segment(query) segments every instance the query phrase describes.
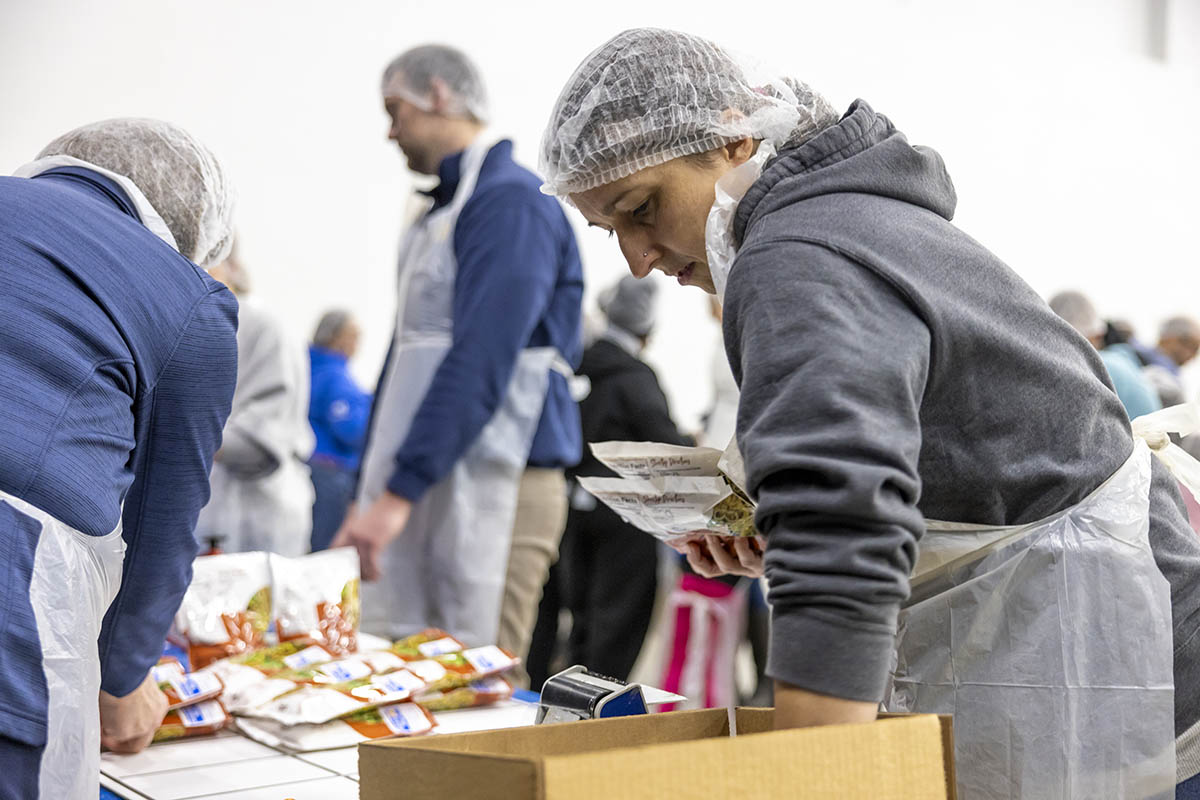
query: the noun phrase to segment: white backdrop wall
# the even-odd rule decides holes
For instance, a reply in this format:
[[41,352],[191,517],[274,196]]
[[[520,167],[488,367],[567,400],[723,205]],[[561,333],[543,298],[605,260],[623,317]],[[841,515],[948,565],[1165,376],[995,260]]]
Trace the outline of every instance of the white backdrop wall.
[[[301,339],[325,308],[348,307],[364,319],[366,336],[356,369],[365,383],[373,381],[391,330],[395,249],[413,180],[390,141],[377,92],[380,70],[399,50],[428,41],[450,42],[472,54],[488,77],[496,128],[513,135],[519,158],[533,165],[543,124],[564,80],[589,51],[623,28],[644,25],[683,28],[768,60],[824,91],[839,108],[863,96],[915,141],[940,150],[959,189],[958,224],[1005,259],[1043,295],[1072,286],[1089,291],[1103,314],[1129,317],[1147,339],[1164,315],[1199,310],[1194,240],[1199,213],[1200,19],[1197,0],[1011,0],[879,0],[722,4],[675,0],[594,4],[347,0],[339,4],[275,0],[0,1],[0,169],[8,172],[32,157],[49,139],[79,124],[114,116],[154,116],[178,122],[213,147],[238,185],[241,252],[255,282],[255,295]],[[707,367],[717,336],[700,293],[664,282],[662,321],[650,351],[680,422],[693,427],[710,397]],[[584,254],[589,300],[625,268],[614,245],[575,217]]]

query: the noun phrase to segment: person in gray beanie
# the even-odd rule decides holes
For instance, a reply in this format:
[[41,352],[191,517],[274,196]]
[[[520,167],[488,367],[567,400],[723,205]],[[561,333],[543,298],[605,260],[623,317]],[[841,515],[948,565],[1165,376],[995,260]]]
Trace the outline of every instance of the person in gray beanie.
[[603,292],[599,299],[599,307],[607,319],[609,325],[640,339],[647,339],[656,322],[656,309],[658,285],[651,281],[642,281],[626,275]]
[[[580,466],[568,472],[571,504],[558,562],[545,587],[529,659],[530,684],[537,688],[548,675],[556,634],[558,611],[563,605],[572,612],[573,626],[568,639],[567,660],[622,680],[627,679],[639,653],[648,627],[657,587],[657,555],[655,539],[629,525],[576,484],[579,476],[615,476],[586,449]],[[600,294],[599,305],[607,320],[607,328],[585,352],[578,374],[587,377],[592,387],[579,406],[585,442],[624,440],[692,444],[675,426],[656,374],[640,357],[656,323],[656,283],[625,276]]]

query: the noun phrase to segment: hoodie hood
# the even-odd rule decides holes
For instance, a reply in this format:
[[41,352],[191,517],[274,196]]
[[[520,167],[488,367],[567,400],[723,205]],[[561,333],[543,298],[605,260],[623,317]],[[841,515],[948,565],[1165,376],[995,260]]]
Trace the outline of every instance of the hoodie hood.
[[855,101],[841,120],[798,147],[785,150],[767,164],[760,178],[753,184],[739,204],[734,221],[734,238],[740,245],[748,228],[760,217],[782,207],[829,194],[850,193],[877,195],[909,203],[929,210],[948,220],[952,219],[956,203],[956,193],[941,156],[930,148],[911,145],[884,115],[877,113],[862,99]]

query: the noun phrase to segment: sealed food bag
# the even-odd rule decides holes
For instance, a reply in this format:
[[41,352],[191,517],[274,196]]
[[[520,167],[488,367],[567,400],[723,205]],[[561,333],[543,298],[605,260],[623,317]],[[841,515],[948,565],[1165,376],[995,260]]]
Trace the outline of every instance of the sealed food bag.
[[301,641],[292,641],[215,662],[200,672],[212,672],[226,686],[221,698],[230,712],[235,713],[255,707],[295,688],[296,682],[276,676],[308,669],[314,665],[332,661],[335,657],[322,647]]
[[168,711],[152,739],[153,743],[216,733],[229,723],[229,716],[218,700],[209,700]]
[[661,477],[716,477],[719,473],[718,464],[723,452],[712,448],[683,446],[645,442],[611,441],[591,444],[590,448],[595,458],[623,478],[636,478],[649,479]]
[[405,666],[425,682],[429,692],[446,691],[465,686],[478,680],[500,674],[519,664],[519,660],[506,650],[494,645],[490,645],[442,655],[432,659],[410,662]]
[[581,487],[606,504],[623,519],[634,526],[664,541],[668,541],[695,531],[706,531],[720,535],[734,535],[730,529],[722,523],[714,522],[711,511],[725,500],[734,496],[732,487],[720,476],[703,478],[671,477],[640,479],[582,477],[577,479]]
[[359,580],[359,562],[356,548],[344,547],[292,558],[271,554],[270,560],[277,634],[282,642],[305,638],[319,644],[335,655],[353,653],[357,648],[357,634],[360,617]]
[[441,712],[489,705],[511,698],[514,687],[501,677],[495,676],[472,682],[466,686],[444,691],[423,692],[415,697],[416,702],[430,712]]
[[426,683],[410,670],[401,668],[384,674],[365,676],[345,683],[324,685],[301,685],[257,707],[241,712],[243,716],[269,719],[284,725],[319,724],[374,707],[408,700],[416,693],[425,689]]
[[155,666],[151,668],[151,675],[155,683],[161,685],[169,680],[173,677],[181,677],[186,674],[186,671],[180,662],[175,658],[171,656],[163,656]]
[[407,661],[412,661],[431,658],[463,650],[465,645],[442,629],[431,628],[395,642],[389,650]]
[[271,578],[267,554],[259,552],[199,556],[193,563],[193,578],[176,616],[175,625],[177,635],[181,637],[192,669],[198,670],[219,659],[240,654],[262,646],[271,618]]
[[286,748],[293,751],[302,752],[352,746],[364,741],[383,738],[420,735],[428,733],[437,726],[431,714],[415,703],[404,702],[364,710],[342,719],[318,725],[300,725],[288,726],[272,720],[249,718],[240,718],[237,723],[240,730],[251,738],[269,746]]
[[742,457],[735,438],[724,451],[652,443],[615,441],[591,444],[595,457],[622,477],[618,478],[581,478],[580,484],[631,524],[676,547],[704,532],[721,536],[746,537],[757,535],[754,523],[754,505],[745,490],[745,469]]
[[165,674],[163,680],[158,680],[158,687],[167,697],[169,710],[217,698],[224,692],[224,686],[219,677],[211,672],[198,672],[187,674]]

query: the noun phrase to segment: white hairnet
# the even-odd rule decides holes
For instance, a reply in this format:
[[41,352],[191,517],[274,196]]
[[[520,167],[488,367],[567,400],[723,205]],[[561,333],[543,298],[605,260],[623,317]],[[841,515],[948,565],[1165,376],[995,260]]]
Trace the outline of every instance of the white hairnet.
[[736,59],[719,46],[701,38],[677,31],[643,28],[622,32],[588,56],[573,74],[557,100],[542,141],[539,166],[545,181],[542,191],[559,196],[586,191],[678,157],[705,152],[745,138],[769,141],[778,149],[802,142],[839,119],[831,104],[803,83],[765,70],[744,59]]
[[451,114],[471,117],[480,122],[488,120],[488,105],[485,87],[479,70],[463,52],[446,45],[429,44],[413,48],[396,57],[385,69],[381,88],[384,95],[400,97],[426,111],[432,110],[433,80],[440,80],[450,91]]
[[169,123],[153,119],[119,118],[95,123],[78,128],[55,139],[42,150],[38,157],[65,155],[80,159],[128,178],[143,194],[168,227],[183,255],[205,270],[223,260],[229,252],[233,236],[232,212],[233,196],[223,171],[211,152],[184,130]]
[[1079,291],[1070,290],[1058,293],[1047,302],[1050,308],[1082,335],[1087,338],[1104,335],[1106,327],[1090,300]]

